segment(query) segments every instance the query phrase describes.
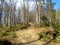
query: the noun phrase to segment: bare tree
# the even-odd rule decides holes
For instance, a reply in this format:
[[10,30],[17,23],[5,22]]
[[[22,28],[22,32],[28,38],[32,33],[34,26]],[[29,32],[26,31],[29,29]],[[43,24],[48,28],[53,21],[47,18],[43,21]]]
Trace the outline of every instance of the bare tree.
[[5,3],[4,10],[4,22],[5,26],[8,26],[9,14],[9,7],[7,3]]
[[47,3],[49,4],[48,9],[49,21],[50,26],[51,28],[52,20],[52,2],[51,1]]
[[29,0],[26,0],[26,6],[27,4],[26,11],[26,24],[30,23],[29,22]]
[[12,0],[10,0],[10,5],[9,9],[10,19],[10,26],[15,25],[16,25],[16,13],[15,15],[16,9],[16,5],[17,1],[16,3]]
[[1,23],[1,17],[2,13],[1,15],[2,11],[2,7],[0,3],[0,25]]
[[1,17],[2,21],[1,21],[4,28],[4,6],[5,0],[1,0],[1,4],[2,8],[1,10],[2,16]]
[[38,0],[34,0],[36,1],[36,23],[39,27],[40,25],[40,15],[39,6],[38,2],[39,4]]
[[18,24],[22,23],[21,22],[21,11],[19,6],[18,13]]

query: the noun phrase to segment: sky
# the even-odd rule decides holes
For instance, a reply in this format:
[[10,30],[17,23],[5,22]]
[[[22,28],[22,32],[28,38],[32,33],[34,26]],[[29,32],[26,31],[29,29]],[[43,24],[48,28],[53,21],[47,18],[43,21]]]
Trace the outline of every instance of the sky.
[[[54,9],[56,10],[60,8],[60,0],[53,0],[51,1],[57,4],[54,5]],[[22,5],[21,4],[23,0],[15,0],[13,1],[18,1],[17,6],[18,8],[20,4],[21,7]],[[29,3],[31,8],[32,5],[33,3],[33,0]]]
[[[60,8],[60,0],[53,0],[51,1],[57,4],[54,5],[54,9],[56,10]],[[22,2],[22,0],[18,0],[18,2]],[[33,3],[34,2],[29,3],[32,5]],[[19,3],[18,4],[19,6]]]
[[52,2],[56,3],[54,7],[54,9],[57,9],[55,10],[60,9],[60,0],[52,0]]
[[[22,3],[23,5],[23,0],[18,0],[17,7],[22,7],[23,6]],[[31,11],[34,6],[34,1],[30,1],[29,3],[29,7]]]

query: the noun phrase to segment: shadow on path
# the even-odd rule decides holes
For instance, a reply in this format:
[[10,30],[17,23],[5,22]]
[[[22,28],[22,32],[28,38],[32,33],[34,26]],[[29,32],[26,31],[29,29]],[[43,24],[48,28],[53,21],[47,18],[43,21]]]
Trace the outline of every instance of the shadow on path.
[[17,45],[27,45],[34,42],[38,41],[39,39],[29,42],[25,43],[20,43]]
[[10,41],[6,40],[0,40],[0,45],[13,45]]
[[47,45],[53,41],[55,39],[51,39],[51,40],[47,42],[44,44],[41,45]]

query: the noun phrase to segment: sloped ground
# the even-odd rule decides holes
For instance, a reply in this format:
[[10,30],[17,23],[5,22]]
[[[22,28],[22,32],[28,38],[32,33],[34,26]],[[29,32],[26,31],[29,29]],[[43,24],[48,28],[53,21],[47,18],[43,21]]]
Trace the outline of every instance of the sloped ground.
[[[42,33],[48,31],[53,31],[53,28],[49,27],[42,27],[38,28],[40,27],[35,28],[34,25],[35,24],[29,23],[32,25],[26,29],[16,31],[17,37],[18,38],[14,38],[16,39],[11,42],[14,44],[16,43],[18,45],[59,45],[59,43],[57,43],[53,42],[53,39],[52,38],[48,38],[48,39],[43,37],[43,38],[39,40],[39,35],[37,34]],[[50,35],[50,37],[51,37],[51,36]]]
[[42,40],[44,39],[38,40],[39,38],[38,33],[40,33],[46,31],[52,30],[52,31],[54,30],[50,27],[45,27],[35,28],[33,24],[31,24],[31,26],[26,29],[17,31],[16,33],[17,35],[16,41],[13,43],[17,42],[15,43],[19,44],[23,43],[21,44],[32,45],[42,45],[46,42]]
[[29,30],[19,31],[16,32],[18,37],[17,39],[19,43],[20,42],[24,43],[29,42],[35,40],[39,39],[38,38],[38,36],[34,30],[35,29],[27,29]]
[[18,36],[17,41],[19,43],[25,43],[30,42],[34,40],[37,40],[39,36],[37,34],[33,26],[32,26],[27,29],[21,30],[16,32],[17,36]]

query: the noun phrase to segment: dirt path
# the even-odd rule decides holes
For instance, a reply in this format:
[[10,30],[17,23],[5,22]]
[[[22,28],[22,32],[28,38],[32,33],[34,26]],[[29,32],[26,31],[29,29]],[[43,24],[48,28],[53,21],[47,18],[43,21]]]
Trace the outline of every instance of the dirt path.
[[33,24],[31,23],[30,22],[31,26],[29,27],[27,28],[29,29],[20,30],[16,32],[17,36],[18,36],[17,41],[19,43],[25,43],[30,42],[36,40],[38,40],[39,37],[35,29]]
[[45,27],[37,28],[34,27],[34,24],[30,23],[32,25],[26,29],[17,31],[16,33],[18,38],[16,39],[16,43],[19,43],[17,44],[22,43],[28,45],[28,44],[31,45],[41,45],[45,43],[43,40],[38,40],[39,37],[38,34],[39,33],[43,31],[52,30],[50,27],[46,27],[45,29]]

